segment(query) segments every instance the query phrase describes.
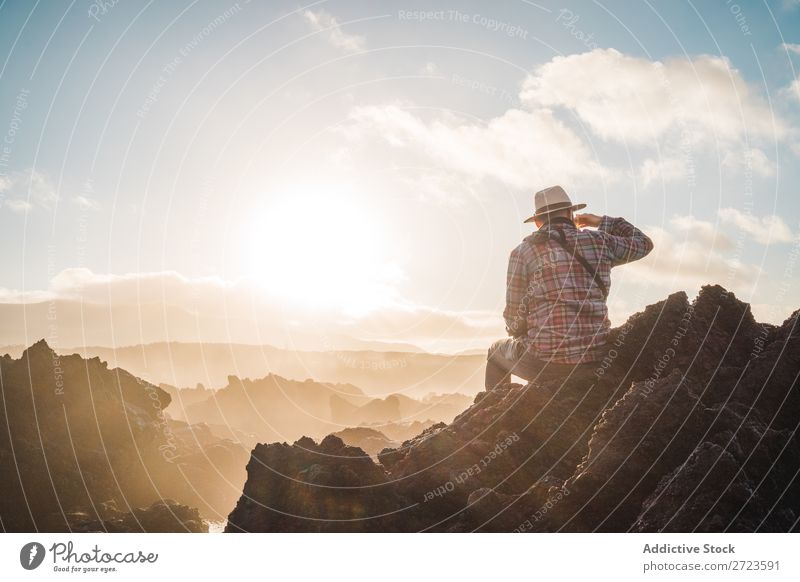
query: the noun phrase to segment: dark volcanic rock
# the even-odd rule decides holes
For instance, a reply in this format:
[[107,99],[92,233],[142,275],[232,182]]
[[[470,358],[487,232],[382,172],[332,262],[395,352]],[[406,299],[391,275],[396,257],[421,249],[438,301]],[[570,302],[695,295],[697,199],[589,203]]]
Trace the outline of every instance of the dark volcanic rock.
[[594,364],[576,367],[551,366],[529,385],[509,384],[478,395],[473,405],[448,425],[435,425],[395,449],[381,450],[378,465],[360,451],[336,442],[258,445],[252,454],[243,495],[229,519],[228,531],[787,531],[797,529],[800,501],[797,478],[800,456],[795,430],[800,420],[798,312],[779,327],[755,323],[749,307],[719,286],[706,286],[691,304],[684,293],[677,293],[635,315],[611,334],[604,359]]
[[155,502],[147,508],[136,508],[128,512],[122,512],[117,510],[114,504],[105,504],[100,511],[103,515],[102,519],[87,520],[88,514],[79,512],[68,514],[71,531],[81,533],[99,532],[118,533],[204,533],[208,531],[207,525],[202,519],[198,510],[177,503],[169,498]]
[[318,445],[310,438],[305,437],[290,445],[283,443],[257,445],[247,466],[248,478],[241,498],[228,519],[227,532],[248,531],[379,531],[391,523],[391,513],[403,508],[402,501],[394,492],[385,472],[362,449],[345,445],[340,438],[330,435]]
[[[86,360],[77,355],[59,356],[42,340],[27,349],[19,359],[0,357],[1,390],[0,408],[0,475],[3,483],[0,498],[0,523],[5,531],[70,531],[76,515],[84,522],[103,521],[102,506],[110,504],[128,513],[168,497],[198,509],[211,520],[227,513],[239,495],[248,452],[240,445],[213,437],[207,427],[173,421],[162,413],[171,400],[167,392],[120,369],[111,370],[97,358]],[[173,528],[168,531],[184,531],[188,528]]]

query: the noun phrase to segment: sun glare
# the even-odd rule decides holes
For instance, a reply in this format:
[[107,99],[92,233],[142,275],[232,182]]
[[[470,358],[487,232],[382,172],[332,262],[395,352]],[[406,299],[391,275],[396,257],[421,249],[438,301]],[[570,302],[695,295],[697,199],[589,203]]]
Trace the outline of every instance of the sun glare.
[[247,243],[248,275],[268,292],[288,303],[305,308],[335,310],[352,315],[364,314],[385,304],[391,299],[393,282],[399,277],[399,269],[386,255],[385,240],[375,212],[361,199],[348,190],[323,185],[297,188],[275,197],[254,217]]

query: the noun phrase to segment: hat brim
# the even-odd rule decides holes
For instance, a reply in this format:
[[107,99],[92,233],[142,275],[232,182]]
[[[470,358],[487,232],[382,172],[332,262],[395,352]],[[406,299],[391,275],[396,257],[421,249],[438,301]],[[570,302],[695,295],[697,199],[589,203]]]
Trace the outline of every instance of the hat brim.
[[548,210],[543,212],[539,212],[530,217],[523,222],[527,223],[534,222],[535,218],[540,218],[550,213],[565,210],[569,210],[573,211],[578,210],[585,208],[588,204],[582,203],[573,205],[561,208],[556,208]]

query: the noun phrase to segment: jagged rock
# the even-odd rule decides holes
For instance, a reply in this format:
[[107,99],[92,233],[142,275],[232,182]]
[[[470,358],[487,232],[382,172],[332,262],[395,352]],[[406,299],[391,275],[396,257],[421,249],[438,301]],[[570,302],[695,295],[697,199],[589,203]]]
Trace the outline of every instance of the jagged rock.
[[228,531],[786,531],[797,528],[800,503],[797,478],[800,458],[795,432],[800,414],[797,312],[780,327],[756,324],[749,307],[719,286],[705,286],[691,304],[684,293],[677,293],[631,317],[624,325],[612,331],[603,361],[570,369],[553,365],[529,385],[508,384],[478,395],[473,405],[448,424],[434,425],[399,447],[380,451],[377,464],[362,453],[334,442],[258,445],[253,452],[244,493],[229,519]]
[[[736,437],[728,431],[698,445],[685,462],[663,478],[649,498],[644,501],[641,514],[631,528],[635,531],[701,532],[751,532],[762,531],[781,532],[792,531],[797,527],[798,511],[796,500],[800,490],[794,476],[800,468],[799,440],[788,431],[774,431],[754,423],[746,423],[741,430],[747,434]],[[765,463],[763,459],[778,459],[774,464]]]
[[111,502],[120,508],[145,507],[167,496],[198,509],[211,520],[227,514],[239,495],[248,453],[241,445],[213,437],[206,427],[194,427],[168,418],[163,411],[171,401],[167,392],[120,369],[111,369],[96,357],[87,360],[77,355],[59,356],[42,340],[29,347],[18,360],[5,356],[0,359],[2,397],[0,401],[0,472],[3,488],[0,497],[0,522],[5,531],[70,531],[73,516],[88,522],[103,520],[102,503]]
[[317,444],[310,438],[305,437],[290,445],[282,443],[256,445],[247,468],[248,478],[242,496],[228,519],[225,532],[251,531],[381,531],[391,519],[389,514],[402,508],[402,501],[393,491],[385,472],[360,448],[348,446],[338,437],[330,435]]
[[107,506],[104,511],[103,518],[93,520],[84,512],[73,513],[69,515],[71,531],[75,533],[105,532],[112,533],[202,533],[208,532],[208,526],[201,517],[198,510],[178,503],[170,499],[165,499],[156,502],[145,508],[136,508],[129,512],[121,512]]
[[653,489],[663,475],[670,472],[684,461],[698,443],[697,439],[715,423],[714,415],[693,393],[691,382],[676,370],[666,378],[660,379],[651,388],[644,382],[635,382],[626,394],[604,413],[600,421],[594,428],[589,444],[589,451],[570,478],[565,483],[563,489],[569,492],[568,500],[561,502],[540,526],[545,529],[561,528],[571,531],[625,531],[636,518],[643,500]]

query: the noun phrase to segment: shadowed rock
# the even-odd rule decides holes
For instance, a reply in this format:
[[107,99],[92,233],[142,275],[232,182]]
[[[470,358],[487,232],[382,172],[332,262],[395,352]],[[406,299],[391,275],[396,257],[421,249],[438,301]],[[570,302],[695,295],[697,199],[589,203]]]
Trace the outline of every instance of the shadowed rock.
[[434,425],[399,447],[380,451],[378,465],[359,450],[337,443],[302,439],[294,444],[257,445],[252,454],[244,493],[229,518],[228,531],[784,531],[796,530],[800,506],[797,477],[800,461],[795,430],[800,419],[800,403],[797,380],[800,367],[796,312],[781,326],[756,324],[749,307],[719,286],[705,286],[693,302],[679,292],[631,317],[624,325],[612,331],[604,358],[595,364],[569,369],[553,365],[528,385],[510,384],[477,395],[474,404],[449,424]]
[[[340,438],[329,434],[318,446],[312,439],[303,437],[292,445],[275,443],[257,445],[247,466],[248,478],[243,494],[229,518],[226,531],[374,531],[392,522],[391,512],[402,509],[402,501],[387,481],[386,474],[362,449],[345,445]],[[239,527],[240,522],[247,521],[247,527]]]
[[[206,426],[173,421],[163,414],[171,398],[163,389],[138,379],[124,370],[110,369],[97,358],[87,360],[77,355],[59,356],[42,340],[27,349],[18,360],[4,355],[0,360],[2,398],[0,402],[0,475],[3,483],[0,498],[0,523],[4,531],[70,531],[77,522],[101,524],[107,517],[101,507],[115,506],[121,514],[136,514],[138,507],[151,507],[144,517],[155,515],[154,503],[168,497],[200,510],[210,520],[227,514],[240,492],[248,452],[241,445],[214,437]],[[186,515],[157,531],[195,531],[179,524],[197,519]],[[165,524],[168,520],[145,520],[141,523]]]
[[87,533],[95,532],[122,533],[203,533],[208,531],[207,525],[201,517],[198,510],[178,503],[173,500],[165,499],[154,503],[145,508],[136,508],[129,512],[118,511],[113,503],[104,503],[101,509],[102,519],[91,520],[86,513],[74,512],[68,515],[72,532]]

